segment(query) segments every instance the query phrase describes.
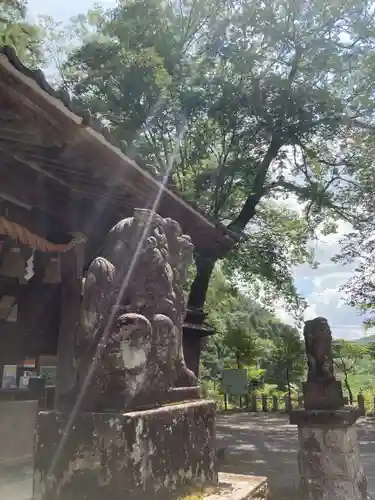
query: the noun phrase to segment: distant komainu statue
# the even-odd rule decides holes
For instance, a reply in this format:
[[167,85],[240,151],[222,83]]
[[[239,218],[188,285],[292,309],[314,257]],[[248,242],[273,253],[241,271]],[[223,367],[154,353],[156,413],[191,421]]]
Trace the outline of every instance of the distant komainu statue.
[[335,379],[332,349],[332,334],[328,323],[325,318],[319,317],[305,323],[304,333],[306,353],[308,365],[308,371],[307,382],[303,383],[304,403],[305,408],[309,410],[335,410],[341,408],[344,404],[341,383]]
[[304,331],[305,345],[308,364],[308,381],[328,381],[335,380],[333,366],[332,343],[332,337],[329,325],[326,319],[321,317],[319,317],[312,320],[306,321]]
[[77,346],[78,385],[80,390],[87,385],[84,409],[92,411],[105,411],[144,408],[166,402],[177,379],[184,381],[184,386],[192,388],[190,393],[199,397],[196,377],[185,365],[182,348],[182,329],[185,312],[185,300],[182,286],[187,274],[187,269],[192,260],[193,246],[189,237],[182,234],[179,225],[171,219],[165,219],[148,210],[136,209],[132,218],[124,219],[114,226],[108,235],[101,257],[96,258],[89,267],[84,286],[81,310],[81,318]]

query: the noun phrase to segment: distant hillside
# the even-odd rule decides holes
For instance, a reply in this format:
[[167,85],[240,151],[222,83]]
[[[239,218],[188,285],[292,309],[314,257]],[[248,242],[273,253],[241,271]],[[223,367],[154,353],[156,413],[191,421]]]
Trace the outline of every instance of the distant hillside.
[[354,341],[357,343],[363,345],[365,345],[371,342],[375,342],[375,335],[367,335],[369,336],[362,337]]

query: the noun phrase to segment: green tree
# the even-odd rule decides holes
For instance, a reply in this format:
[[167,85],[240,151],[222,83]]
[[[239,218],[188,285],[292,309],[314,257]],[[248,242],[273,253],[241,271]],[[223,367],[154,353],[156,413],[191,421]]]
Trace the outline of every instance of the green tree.
[[367,345],[367,354],[369,355],[370,359],[374,361],[375,359],[375,342],[369,342]]
[[263,352],[261,337],[266,336],[264,332],[268,330],[266,326],[272,316],[260,306],[253,303],[234,286],[222,266],[218,266],[215,270],[208,290],[206,307],[208,323],[215,328],[215,335],[205,339],[202,345],[202,365],[212,378],[221,375],[223,369],[237,366],[247,365],[255,360],[259,352]]
[[300,335],[296,329],[281,323],[274,326],[276,333],[270,353],[264,365],[266,369],[265,374],[265,381],[271,383],[276,383],[279,390],[283,390],[290,388],[290,384],[300,384],[303,375],[305,371],[305,366],[304,347]]
[[248,312],[239,310],[229,314],[226,319],[227,330],[223,340],[224,345],[228,347],[233,355],[236,364],[236,368],[240,369],[246,366],[254,364],[258,357],[257,341],[257,337],[254,331],[252,330],[251,319]]
[[334,363],[338,372],[342,375],[345,386],[348,392],[350,404],[352,404],[354,400],[353,393],[350,384],[349,378],[358,372],[359,363],[367,353],[367,348],[354,342],[351,342],[343,340],[338,340],[333,343],[333,351]]
[[373,378],[375,374],[375,341],[371,341],[363,347],[366,347],[368,359],[370,360],[370,363],[366,371],[366,377],[368,381],[368,387],[372,389],[373,389]]
[[215,329],[215,336],[206,338],[202,346],[202,373],[212,378],[218,378],[221,374],[223,369],[245,367],[254,379],[255,374],[265,373],[267,382],[284,388],[287,383],[286,370],[290,372],[290,381],[299,383],[304,367],[304,361],[301,355],[302,344],[297,330],[287,325],[282,324],[273,314],[239,290],[233,286],[229,276],[225,272],[225,266],[218,266],[215,270],[208,290],[206,307],[208,314],[207,320]]
[[15,48],[18,56],[24,63],[33,65],[42,60],[40,49],[41,41],[40,33],[37,27],[26,20],[27,2],[24,0],[0,0],[0,46],[11,46]]
[[100,12],[99,6],[98,11],[92,14],[90,10],[86,15],[81,14],[73,17],[67,22],[56,21],[53,17],[46,15],[42,15],[38,16],[36,25],[39,31],[41,40],[41,49],[48,65],[45,71],[46,76],[53,86],[59,87],[65,91],[70,91],[68,75],[65,66],[66,61],[69,54],[75,47],[89,38],[91,26],[93,22],[93,16],[95,21]]
[[[255,339],[252,335],[254,319],[245,296],[235,288],[221,267],[217,267],[214,272],[207,295],[206,309],[208,313],[207,321],[215,330],[215,336],[206,338],[202,346],[202,364],[209,372],[212,377],[220,376],[223,369],[232,367],[236,365],[249,362],[254,355]],[[262,310],[258,306],[257,313]],[[232,334],[236,331],[237,338]],[[245,328],[249,327],[249,331]]]
[[355,265],[355,267],[351,277],[348,281],[341,289],[345,296],[349,305],[358,310],[363,315],[364,325],[368,328],[375,326],[375,282],[373,277],[375,274],[375,229],[371,222],[366,224],[361,233],[358,232],[352,233],[346,237],[342,244],[342,251],[335,259],[336,262]]
[[205,375],[211,379],[215,380],[219,380],[224,369],[229,368],[232,364],[232,360],[233,358],[231,350],[222,342],[222,338],[219,334],[214,336],[216,337],[207,339],[202,346],[201,365],[200,376]]
[[[134,0],[120,3],[116,9],[98,16],[95,36],[81,44],[70,56],[67,66],[72,92],[98,116],[104,118],[124,150],[160,178],[166,177],[190,200],[221,221],[242,239],[242,244],[229,255],[197,256],[197,273],[190,292],[189,307],[199,310],[203,308],[210,279],[217,260],[226,257],[232,274],[239,272],[251,285],[261,279],[266,293],[281,292],[291,304],[300,305],[291,274],[291,265],[313,260],[308,244],[317,227],[327,232],[334,231],[336,219],[350,220],[359,231],[363,221],[373,217],[366,204],[369,182],[365,180],[370,168],[365,153],[365,144],[372,140],[374,105],[372,97],[374,24],[373,12],[374,2],[319,0],[278,0],[274,2],[242,1],[238,2],[187,0],[166,2],[159,0]],[[283,199],[291,197],[298,203],[299,210],[287,209]]]

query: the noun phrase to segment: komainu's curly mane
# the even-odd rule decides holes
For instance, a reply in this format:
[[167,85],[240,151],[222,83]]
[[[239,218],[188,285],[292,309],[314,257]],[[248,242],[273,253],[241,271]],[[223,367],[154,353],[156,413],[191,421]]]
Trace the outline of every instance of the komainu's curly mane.
[[186,309],[183,291],[183,282],[186,278],[188,265],[192,262],[193,246],[189,237],[182,234],[180,226],[171,219],[165,219],[147,210],[135,210],[134,217],[122,220],[112,228],[107,237],[101,257],[96,258],[89,267],[85,284],[82,303],[79,345],[80,386],[87,375],[95,351],[99,347],[103,350],[98,365],[95,369],[88,406],[92,409],[107,410],[141,407],[163,402],[166,393],[181,376],[189,386],[196,385],[196,377],[186,368],[182,348],[182,327]]

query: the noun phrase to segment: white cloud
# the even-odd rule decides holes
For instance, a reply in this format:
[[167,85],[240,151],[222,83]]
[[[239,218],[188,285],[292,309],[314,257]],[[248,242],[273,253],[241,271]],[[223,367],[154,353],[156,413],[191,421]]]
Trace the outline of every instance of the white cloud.
[[66,0],[63,2],[60,0],[50,0],[46,3],[45,0],[28,0],[28,12],[31,18],[35,18],[40,15],[48,15],[53,17],[57,21],[67,21],[72,17],[79,14],[84,13],[93,8],[97,3],[109,8],[116,6],[116,1],[112,0],[104,0],[98,1],[92,0],[81,0],[77,2],[73,0]]
[[[294,269],[294,273],[299,293],[307,300],[308,306],[304,313],[304,321],[320,316],[326,317],[331,327],[333,336],[337,338],[355,339],[364,336],[365,332],[362,323],[362,318],[357,311],[346,304],[344,292],[339,289],[353,276],[354,265],[335,264],[331,259],[339,253],[340,247],[339,243],[344,234],[351,231],[351,225],[345,221],[339,221],[336,233],[325,235],[320,234],[316,240],[312,241],[311,245],[315,252],[316,258],[320,266],[315,270],[305,264]],[[280,320],[291,325],[296,325],[295,319],[287,312],[281,300],[275,307],[276,313]],[[301,212],[301,206],[295,196],[285,200],[280,200],[280,202],[297,211]]]
[[304,316],[304,320],[306,321],[312,319],[320,315],[317,313],[316,306],[312,304],[313,305],[309,305],[305,311]]
[[[345,223],[340,223],[340,231],[336,234],[322,237],[315,243],[317,257],[321,264],[316,270],[305,265],[297,267],[294,271],[295,279],[300,293],[306,298],[308,305],[304,315],[304,320],[308,320],[318,316],[326,317],[330,325],[334,337],[339,338],[354,339],[366,335],[362,323],[362,318],[358,312],[346,304],[344,293],[340,289],[348,280],[353,275],[354,265],[345,266],[332,262],[331,258],[339,252],[339,241],[349,226]],[[276,311],[279,318],[289,324],[295,324],[294,320],[283,308],[282,304],[278,304]],[[369,330],[369,334],[374,332]]]

